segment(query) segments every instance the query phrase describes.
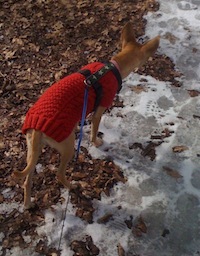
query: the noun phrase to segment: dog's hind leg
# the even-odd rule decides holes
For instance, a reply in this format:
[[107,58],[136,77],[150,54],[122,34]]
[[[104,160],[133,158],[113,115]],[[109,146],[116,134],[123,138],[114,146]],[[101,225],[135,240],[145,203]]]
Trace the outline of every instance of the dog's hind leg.
[[61,142],[61,144],[60,142],[56,148],[60,154],[60,164],[57,173],[57,177],[60,183],[61,182],[65,187],[69,188],[70,187],[70,183],[66,178],[65,174],[67,166],[67,165],[74,155],[74,151],[75,135],[74,131],[73,131],[68,138]]
[[24,186],[24,208],[27,209],[31,208],[34,205],[31,202],[31,196],[32,182],[33,184],[32,180],[34,172],[34,170],[32,171],[27,175],[23,186]]
[[32,130],[28,130],[26,136],[28,150],[27,157],[27,165],[23,171],[15,171],[13,172],[16,177],[19,178],[23,178],[27,176],[32,170],[34,170],[36,165],[38,161],[39,156],[41,152],[42,142],[42,134],[40,131]]
[[26,137],[28,150],[27,151],[27,165],[25,169],[21,172],[17,171],[14,171],[14,175],[18,178],[22,178],[26,177],[24,184],[24,207],[27,209],[31,207],[31,192],[32,182],[32,178],[35,168],[36,165],[38,161],[39,156],[41,152],[42,144],[42,133],[38,131],[34,130],[28,130],[27,133]]
[[31,193],[32,185],[33,181],[32,180],[36,164],[37,164],[40,153],[41,155],[42,143],[42,133],[34,130],[29,133],[28,132],[26,137],[27,141],[27,145],[28,149],[27,154],[27,165],[31,164],[30,165],[30,167],[28,175],[26,177],[24,184],[24,205],[25,209],[28,209],[32,207],[33,205],[31,202]]
[[[31,169],[28,175],[27,174],[23,187],[24,185],[24,205],[25,209],[27,209],[31,208],[31,197],[32,179],[34,171],[33,167],[32,170]],[[28,131],[26,135],[27,147],[27,166],[29,162],[30,162],[32,153],[32,131],[30,132]]]

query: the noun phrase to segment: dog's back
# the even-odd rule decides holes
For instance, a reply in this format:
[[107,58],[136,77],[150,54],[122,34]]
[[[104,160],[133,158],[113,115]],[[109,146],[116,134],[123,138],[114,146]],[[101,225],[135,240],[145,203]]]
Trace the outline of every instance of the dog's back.
[[[46,134],[46,135],[59,142],[67,138],[72,131],[75,125],[81,118],[85,87],[84,82],[84,76],[78,72],[67,76],[51,86],[45,92],[39,99],[30,109],[27,114],[21,131],[25,134],[28,129],[35,129],[40,131]],[[110,74],[106,74],[101,80],[100,82],[103,88],[103,97],[100,104],[106,107],[111,104],[116,93],[118,87],[117,82],[112,72]],[[87,114],[91,113],[94,109],[95,99],[96,96],[94,91],[91,87],[89,91]],[[81,69],[88,69],[93,73],[99,69],[104,65],[98,62],[87,65]]]

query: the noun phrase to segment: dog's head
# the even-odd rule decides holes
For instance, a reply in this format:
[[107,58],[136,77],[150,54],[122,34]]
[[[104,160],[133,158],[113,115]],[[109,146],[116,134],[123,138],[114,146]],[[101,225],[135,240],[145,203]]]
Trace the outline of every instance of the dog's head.
[[141,44],[136,41],[134,33],[131,22],[128,22],[123,28],[122,30],[121,37],[122,50],[117,55],[112,58],[116,60],[120,67],[122,78],[124,78],[134,70],[138,68],[144,64],[156,51],[159,45],[160,40],[160,36],[158,36],[149,41],[144,44]]

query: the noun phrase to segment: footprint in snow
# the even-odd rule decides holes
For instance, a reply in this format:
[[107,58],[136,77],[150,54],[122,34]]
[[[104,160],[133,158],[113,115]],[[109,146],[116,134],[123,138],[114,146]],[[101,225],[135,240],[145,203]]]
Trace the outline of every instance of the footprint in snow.
[[193,10],[198,9],[197,5],[191,3],[186,1],[180,1],[177,5],[180,10]]
[[151,100],[147,102],[146,109],[146,113],[145,113],[147,117],[153,116],[154,117],[157,119],[161,119],[165,114],[163,110],[161,109],[156,101]]

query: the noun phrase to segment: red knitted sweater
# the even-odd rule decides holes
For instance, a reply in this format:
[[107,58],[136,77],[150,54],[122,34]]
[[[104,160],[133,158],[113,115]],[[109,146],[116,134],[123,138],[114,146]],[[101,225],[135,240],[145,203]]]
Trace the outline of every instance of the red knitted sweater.
[[[25,121],[22,128],[22,132],[25,134],[28,129],[35,129],[41,131],[58,142],[62,141],[69,136],[76,124],[81,119],[84,97],[84,92],[85,88],[84,81],[85,77],[79,73],[74,73],[68,76],[67,76],[51,86],[44,93],[35,104],[31,107],[26,115]],[[115,76],[112,71],[110,71],[98,81],[102,84],[103,93],[100,105],[106,108],[110,106],[118,89],[118,82]],[[87,115],[93,111],[95,102],[96,95],[94,89],[90,87],[88,96]],[[87,69],[94,73],[98,70],[105,64],[97,62],[86,65],[81,69]]]

